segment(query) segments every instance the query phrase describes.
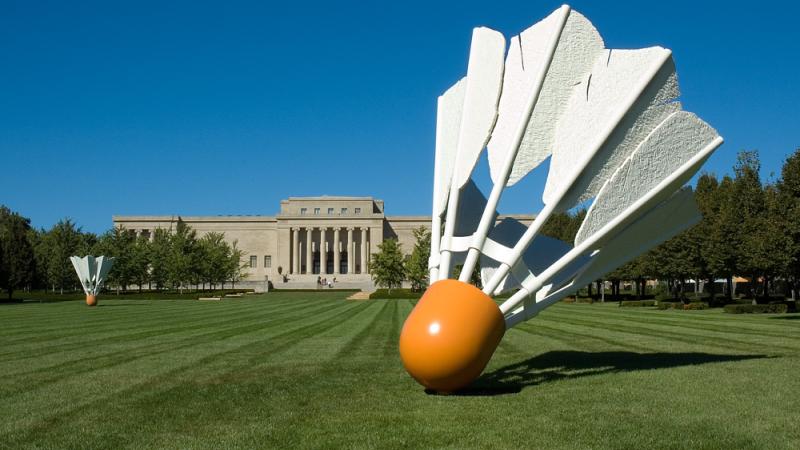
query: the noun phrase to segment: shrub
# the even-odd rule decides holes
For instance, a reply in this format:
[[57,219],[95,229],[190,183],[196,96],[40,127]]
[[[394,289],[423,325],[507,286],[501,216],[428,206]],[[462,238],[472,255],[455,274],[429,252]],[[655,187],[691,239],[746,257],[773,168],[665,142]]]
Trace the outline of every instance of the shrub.
[[665,310],[682,308],[683,303],[681,302],[659,301],[656,306],[657,309],[661,310]]
[[764,305],[756,304],[758,305],[746,304],[732,304],[724,306],[724,312],[734,314],[757,313],[772,313],[779,314],[786,313],[789,307],[784,303],[772,303]]
[[670,302],[660,301],[656,306],[657,309],[662,310],[676,309],[691,310],[703,310],[709,308],[709,304],[705,302],[692,302],[688,303],[678,302]]
[[684,310],[702,310],[707,309],[709,308],[709,304],[705,302],[689,302],[691,303],[684,304],[683,307]]
[[641,300],[637,301],[621,301],[619,304],[620,307],[651,307],[656,306],[657,301],[653,300]]

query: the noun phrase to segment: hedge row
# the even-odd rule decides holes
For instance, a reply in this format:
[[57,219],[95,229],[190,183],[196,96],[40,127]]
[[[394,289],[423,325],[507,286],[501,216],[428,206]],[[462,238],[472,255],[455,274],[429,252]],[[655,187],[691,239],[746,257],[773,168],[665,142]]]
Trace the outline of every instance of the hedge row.
[[754,313],[771,313],[780,314],[788,312],[788,305],[784,303],[773,303],[771,304],[755,304],[757,305],[749,304],[732,304],[724,306],[724,312],[733,314]]
[[619,304],[620,307],[652,307],[657,305],[657,302],[654,300],[641,300],[637,301],[621,301]]
[[675,302],[667,302],[661,301],[656,305],[657,309],[662,310],[676,309],[691,310],[703,310],[709,308],[709,304],[705,302],[693,302],[689,303]]

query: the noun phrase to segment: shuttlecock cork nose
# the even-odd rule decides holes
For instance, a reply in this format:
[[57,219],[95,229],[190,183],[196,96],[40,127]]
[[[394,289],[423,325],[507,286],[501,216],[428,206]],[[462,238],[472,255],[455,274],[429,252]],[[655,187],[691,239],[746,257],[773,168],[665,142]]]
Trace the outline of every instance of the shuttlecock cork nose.
[[494,301],[480,290],[467,283],[449,279],[436,282],[429,287],[406,320],[401,332],[399,346],[402,361],[409,374],[426,388],[441,392],[452,392],[465,387],[477,378],[483,371],[505,332],[504,318]]

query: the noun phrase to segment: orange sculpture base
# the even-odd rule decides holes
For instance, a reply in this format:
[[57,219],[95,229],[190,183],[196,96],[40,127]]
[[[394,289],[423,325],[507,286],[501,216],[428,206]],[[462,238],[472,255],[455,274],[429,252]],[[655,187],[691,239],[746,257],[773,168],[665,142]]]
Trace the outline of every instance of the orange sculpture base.
[[465,387],[477,378],[485,368],[505,332],[505,320],[498,307],[491,298],[472,285],[454,280],[441,280],[430,286],[408,317],[401,332],[399,345],[402,362],[410,375],[425,387],[440,392],[452,392]]
[[96,295],[87,295],[86,298],[86,304],[89,306],[96,306],[97,304],[97,300]]

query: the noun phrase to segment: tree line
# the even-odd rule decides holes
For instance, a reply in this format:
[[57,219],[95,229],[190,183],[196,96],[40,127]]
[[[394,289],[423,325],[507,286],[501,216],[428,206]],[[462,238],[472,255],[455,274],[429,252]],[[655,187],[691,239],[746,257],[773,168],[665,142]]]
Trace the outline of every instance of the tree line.
[[174,230],[154,229],[152,237],[137,234],[133,231],[117,226],[100,235],[83,231],[70,219],[61,220],[48,230],[31,228],[30,220],[0,204],[0,289],[5,290],[10,300],[15,290],[49,290],[60,293],[80,289],[80,284],[70,261],[69,256],[104,255],[115,258],[105,286],[120,291],[127,291],[132,285],[140,291],[144,288],[160,290],[171,289],[181,291],[188,288],[203,289],[225,288],[227,282],[232,286],[241,279],[245,267],[242,263],[244,252],[237,248],[236,242],[229,244],[222,233],[210,232],[201,237],[179,217]]
[[[703,216],[698,224],[662,244],[586,287],[589,297],[605,288],[603,281],[610,282],[612,296],[619,297],[623,282],[630,282],[639,298],[645,294],[646,280],[660,280],[670,297],[679,298],[685,296],[687,280],[703,281],[712,302],[721,293],[723,299],[731,300],[734,294],[734,277],[743,277],[749,281],[737,293],[753,297],[766,297],[777,295],[796,298],[800,284],[800,148],[785,160],[779,178],[765,182],[760,177],[761,166],[758,151],[742,151],[738,153],[732,174],[720,178],[709,172],[699,176],[694,193],[695,199]],[[385,241],[374,258],[370,269],[377,284],[384,287],[399,287],[404,280],[409,280],[415,291],[424,288],[427,284],[430,235],[423,230],[416,230],[417,242],[411,254],[404,259],[395,240]],[[572,243],[586,215],[585,208],[554,215],[543,227],[542,234]],[[715,280],[725,280],[720,293]]]

